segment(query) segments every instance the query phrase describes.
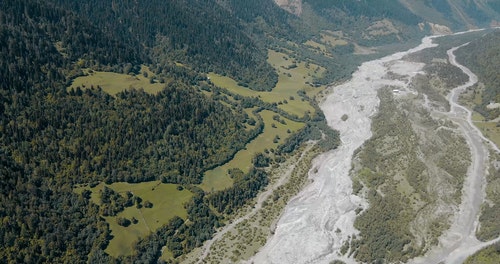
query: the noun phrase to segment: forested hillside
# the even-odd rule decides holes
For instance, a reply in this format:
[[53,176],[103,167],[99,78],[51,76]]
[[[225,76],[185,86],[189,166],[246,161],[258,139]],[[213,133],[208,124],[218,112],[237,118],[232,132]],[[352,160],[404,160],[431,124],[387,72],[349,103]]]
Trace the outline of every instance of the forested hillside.
[[[316,10],[325,14],[329,14],[334,10],[340,11],[346,14],[347,16],[358,17],[364,16],[365,17],[374,19],[379,18],[385,18],[397,20],[409,25],[421,22],[422,20],[408,10],[397,0],[384,0],[380,1],[375,4],[373,2],[365,0],[359,1],[339,1],[317,0],[306,0],[303,2],[310,5]],[[336,19],[340,22],[348,22],[346,21],[342,21],[340,17],[334,18],[331,19]]]
[[406,41],[435,30],[435,25],[444,26],[452,31],[461,31],[467,29],[488,27],[500,21],[500,13],[498,1],[492,0],[469,1],[465,0],[383,0],[375,2],[366,0],[350,1],[306,0],[302,0],[303,11],[301,15],[306,19],[319,24],[327,22],[329,29],[334,28],[350,35],[353,40],[363,45],[371,46]]
[[[210,237],[224,216],[235,212],[268,183],[266,167],[270,165],[269,154],[262,154],[250,164],[252,168],[231,180],[233,187],[208,193],[195,186],[201,183],[205,172],[227,162],[250,141],[262,133],[264,122],[259,112],[266,109],[301,122],[309,122],[310,115],[300,118],[280,110],[276,104],[266,103],[257,98],[242,98],[214,86],[204,74],[211,71],[231,77],[243,86],[257,90],[272,90],[279,76],[267,62],[267,32],[275,38],[293,37],[295,28],[289,24],[280,25],[280,20],[298,21],[269,1],[257,11],[255,5],[244,6],[228,1],[224,7],[212,1],[99,1],[15,0],[0,2],[0,155],[0,219],[0,263],[80,263],[100,261],[137,262],[156,262],[164,245],[172,258],[187,253]],[[157,206],[128,191],[125,197],[107,186],[100,191],[91,189],[100,184],[152,182],[176,184],[177,191],[188,190],[190,201],[177,210],[187,215],[165,220],[158,230],[150,230],[133,243],[133,251],[125,255],[108,255],[109,242],[119,234],[110,225],[116,221],[120,227],[144,223],[144,219],[116,217],[133,206],[145,210]],[[151,70],[150,82],[163,84],[165,89],[155,94],[148,94],[144,90],[125,87],[113,97],[98,86],[67,88],[76,77],[99,71],[115,72],[131,78],[140,73],[146,76],[145,65]],[[285,142],[281,148],[287,153],[312,136],[304,135]],[[337,145],[336,133],[324,131],[332,137],[330,147]],[[311,124],[325,122],[317,112]],[[262,14],[263,23],[251,18]],[[275,160],[284,159],[277,150]],[[245,17],[247,10],[253,10],[253,15]],[[256,43],[251,39],[259,33]]]
[[[245,31],[243,26],[237,18],[228,10],[219,5],[213,0],[194,0],[164,1],[160,0],[146,1],[135,1],[131,0],[114,2],[89,0],[79,1],[56,0],[49,1],[80,14],[93,24],[102,29],[106,33],[151,57],[149,61],[160,67],[169,62],[179,62],[191,65],[197,70],[205,72],[213,71],[221,74],[228,75],[253,89],[260,90],[271,90],[277,82],[277,77],[272,69],[266,62],[266,53],[261,49],[257,45]],[[237,14],[244,14],[242,7],[238,4]]]
[[402,3],[416,14],[429,22],[443,25],[455,30],[462,30],[465,28],[481,28],[489,26],[500,18],[500,11],[498,1],[494,0],[478,0],[474,1],[464,0],[423,0],[419,1],[403,0]]
[[312,32],[309,32],[310,28],[305,28],[298,17],[294,16],[283,10],[272,1],[266,0],[245,1],[237,0],[222,0],[222,6],[226,8],[237,17],[241,19],[250,31],[253,31],[252,38],[262,41],[267,41],[265,35],[271,36],[274,38],[282,38],[298,42],[302,42],[306,40],[306,36]]
[[[84,195],[75,194],[72,187],[78,183],[161,180],[165,182],[186,183],[200,183],[203,171],[228,161],[251,138],[259,132],[259,128],[245,129],[246,115],[208,98],[191,87],[205,77],[186,70],[165,73],[165,90],[153,96],[137,90],[125,91],[112,98],[98,87],[65,91],[70,78],[81,74],[81,67],[121,72],[126,65],[131,65],[133,71],[142,62],[150,61],[148,54],[137,48],[138,38],[123,42],[119,34],[110,34],[88,20],[44,1],[18,1],[4,1],[0,3],[0,61],[1,97],[0,134],[1,146],[0,217],[3,223],[0,228],[0,262],[22,263],[55,262],[86,262],[89,256],[102,256],[110,237],[108,225],[100,216],[99,208]],[[193,216],[192,222],[198,222],[197,216]],[[197,208],[203,205],[193,204]]]
[[[370,46],[396,41],[400,43],[425,33],[415,26],[421,19],[389,0],[374,8],[365,1],[304,1],[325,19],[321,25],[310,23],[281,9],[271,0],[242,1],[230,0],[126,0],[122,1],[72,0],[0,0],[0,204],[0,263],[84,263],[91,262],[156,263],[163,251],[170,253],[165,259],[172,259],[185,254],[209,239],[225,218],[234,214],[268,184],[268,169],[276,166],[308,139],[324,139],[318,145],[328,150],[339,144],[337,133],[329,129],[313,97],[319,94],[319,85],[348,77],[364,57],[354,54],[354,42]],[[141,211],[160,207],[127,190],[120,193],[110,187],[114,183],[131,185],[154,181],[155,187],[167,185],[185,196],[187,202],[177,207],[179,213],[127,242],[133,244],[127,255],[111,254],[109,250],[110,241],[117,237],[117,228],[146,222]],[[275,139],[260,138],[274,147],[249,157],[242,167],[229,170],[229,187],[202,190],[205,173],[230,161],[253,140],[265,133],[266,126]],[[111,73],[138,81],[140,75],[153,84],[164,86],[158,93],[148,93],[140,87],[124,87],[112,95],[99,85],[68,88],[77,77],[90,76],[97,72]],[[343,29],[349,37],[338,37],[345,45],[331,46],[325,54],[304,44],[311,39],[321,39],[330,25],[332,30]],[[229,79],[251,96],[244,96],[217,86],[208,78],[210,74]],[[392,33],[378,35],[380,19],[393,21],[383,23]],[[276,99],[265,93],[248,90],[272,91],[284,80]],[[115,217],[133,208],[141,217]],[[374,25],[370,36],[356,30]],[[269,61],[270,54],[274,54],[275,66]],[[330,40],[336,38],[332,32],[327,32]],[[393,33],[391,24],[398,28]],[[262,118],[265,111],[269,118]]]
[[[343,31],[350,36],[352,40],[362,45],[371,46],[402,42],[419,36],[424,33],[418,29],[417,24],[424,21],[420,17],[414,14],[403,6],[398,0],[387,0],[379,1],[375,4],[370,1],[337,1],[315,0],[303,0],[304,9],[309,10],[329,23],[328,27]],[[307,17],[308,12],[304,13]]]

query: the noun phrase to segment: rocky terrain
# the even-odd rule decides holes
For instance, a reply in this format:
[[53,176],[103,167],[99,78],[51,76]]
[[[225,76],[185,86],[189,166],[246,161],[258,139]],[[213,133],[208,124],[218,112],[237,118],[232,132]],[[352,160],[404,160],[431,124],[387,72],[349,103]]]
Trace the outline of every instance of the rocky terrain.
[[[331,93],[321,105],[330,126],[340,131],[342,144],[338,149],[322,155],[313,162],[314,173],[309,174],[311,184],[289,202],[277,225],[276,230],[267,243],[252,260],[257,263],[327,263],[337,259],[346,263],[369,262],[382,258],[391,262],[436,263],[443,261],[459,263],[478,250],[497,241],[479,242],[475,237],[479,209],[484,199],[484,184],[488,161],[488,148],[499,149],[484,137],[472,124],[470,111],[457,104],[458,94],[477,81],[477,77],[465,67],[456,63],[453,53],[458,47],[448,51],[449,61],[433,61],[445,69],[456,67],[464,73],[454,71],[455,80],[446,82],[446,74],[433,74],[425,64],[417,62],[406,56],[436,46],[428,36],[417,48],[364,63],[350,81],[333,88]],[[387,255],[375,245],[386,239],[393,241],[402,241],[401,247],[386,245]],[[390,219],[399,231],[394,231],[376,219],[369,218],[375,211],[378,218]],[[381,211],[377,211],[381,204],[393,206]],[[395,211],[400,212],[399,216],[385,216]],[[381,230],[372,242],[369,238]],[[404,116],[406,120],[397,119],[399,115]],[[395,202],[390,197],[400,197]],[[413,259],[422,254],[426,256]],[[370,151],[371,145],[376,147]]]

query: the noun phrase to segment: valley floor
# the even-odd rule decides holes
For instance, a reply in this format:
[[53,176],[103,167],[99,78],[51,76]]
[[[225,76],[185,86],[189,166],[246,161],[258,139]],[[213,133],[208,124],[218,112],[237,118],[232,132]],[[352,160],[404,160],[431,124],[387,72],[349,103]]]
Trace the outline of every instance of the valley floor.
[[[366,200],[352,193],[352,183],[350,175],[353,154],[367,140],[372,136],[371,129],[371,117],[376,114],[379,102],[377,95],[377,89],[388,86],[393,86],[401,92],[409,92],[407,88],[410,80],[422,69],[423,65],[418,63],[409,62],[401,60],[405,55],[433,46],[431,38],[425,38],[420,46],[406,52],[397,53],[380,59],[363,63],[350,81],[334,88],[333,92],[328,97],[321,105],[330,126],[340,131],[342,143],[338,149],[328,153],[318,159],[314,166],[319,168],[318,173],[312,177],[313,182],[288,204],[283,215],[280,219],[275,233],[254,258],[256,263],[328,263],[336,258],[348,263],[355,263],[353,257],[339,256],[338,253],[345,242],[358,233],[353,226],[357,208],[368,209]],[[389,71],[395,72],[406,77],[403,81],[390,79],[386,77]],[[347,120],[342,120],[343,115],[347,115]]]
[[451,227],[440,239],[439,245],[423,257],[415,259],[412,263],[438,263],[442,261],[446,261],[446,263],[461,263],[476,252],[483,248],[498,242],[500,238],[485,242],[480,242],[476,237],[476,233],[479,223],[479,214],[481,205],[485,200],[484,184],[486,181],[486,175],[488,170],[489,148],[500,154],[499,148],[490,140],[485,137],[473,123],[471,111],[457,103],[459,95],[469,87],[478,82],[477,76],[464,66],[457,63],[454,53],[459,47],[451,48],[447,53],[451,64],[461,69],[469,78],[468,82],[453,89],[448,97],[451,107],[450,112],[446,113],[442,113],[459,126],[464,135],[471,150],[472,163],[468,171],[467,176],[462,193],[462,203],[459,211],[455,216]]
[[[403,194],[409,192],[408,196],[419,212],[414,213],[416,218],[428,212],[435,214],[430,218],[440,219],[439,228],[434,228],[432,224],[413,221],[410,229],[415,241],[407,242],[418,250],[409,256],[424,255],[418,258],[403,260],[413,263],[461,263],[469,256],[484,247],[495,243],[498,239],[487,242],[479,242],[475,237],[480,208],[485,198],[484,185],[490,147],[498,152],[497,146],[482,136],[481,132],[472,124],[470,111],[457,104],[459,93],[477,81],[477,77],[466,68],[456,63],[453,53],[454,49],[448,51],[450,63],[459,68],[468,76],[469,81],[453,90],[442,105],[430,103],[427,95],[415,90],[414,78],[419,75],[426,75],[423,71],[425,64],[410,60],[407,56],[435,46],[431,37],[426,37],[420,46],[405,52],[401,52],[376,60],[364,63],[353,76],[350,81],[333,88],[321,106],[330,126],[340,131],[342,143],[338,149],[320,155],[312,161],[312,168],[308,174],[310,183],[288,202],[282,214],[270,214],[272,226],[268,231],[271,235],[262,234],[266,229],[257,232],[259,237],[252,245],[240,245],[246,239],[240,235],[250,230],[249,236],[255,235],[257,215],[261,217],[269,212],[261,208],[268,206],[265,201],[294,169],[297,163],[288,164],[289,169],[284,171],[281,178],[260,196],[255,206],[219,232],[202,250],[193,252],[199,257],[186,262],[228,262],[237,262],[247,258],[249,263],[330,263],[334,260],[350,263],[357,263],[360,231],[355,226],[355,219],[371,208],[367,198],[369,184],[365,182],[353,192],[353,173],[360,173],[352,161],[363,148],[363,144],[373,136],[372,123],[380,108],[379,90],[385,89],[391,92],[397,103],[409,99],[413,102],[418,102],[433,122],[443,124],[438,127],[430,127],[423,129],[446,130],[451,130],[449,136],[463,138],[461,143],[455,147],[459,149],[461,144],[470,149],[470,167],[456,183],[441,187],[451,189],[446,195],[433,197],[439,200],[423,204],[426,199],[421,197],[416,188],[399,175],[393,176]],[[442,191],[439,186],[427,186],[430,195]],[[428,167],[426,171],[438,170],[442,174],[449,175],[446,170],[438,167]],[[377,191],[384,198],[387,187],[382,185]],[[428,185],[444,183],[432,179]],[[415,230],[419,225],[425,230],[420,233]],[[263,247],[258,249],[263,243],[266,235],[268,240]],[[454,151],[454,147],[445,151]],[[467,162],[468,158],[464,158],[462,162]],[[449,106],[451,111],[444,111]],[[419,125],[413,122],[412,126]]]

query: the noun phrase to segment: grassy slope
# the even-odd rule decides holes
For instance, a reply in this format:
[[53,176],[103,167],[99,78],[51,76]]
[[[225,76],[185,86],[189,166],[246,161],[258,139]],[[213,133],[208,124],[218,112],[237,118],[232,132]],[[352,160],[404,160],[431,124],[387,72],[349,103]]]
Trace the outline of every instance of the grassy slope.
[[[144,201],[149,200],[154,204],[153,208],[138,208],[134,206],[126,208],[115,217],[105,217],[113,236],[106,250],[108,254],[115,257],[133,254],[133,246],[137,240],[141,239],[167,222],[174,216],[186,217],[186,212],[183,206],[193,195],[189,192],[176,190],[177,185],[163,184],[156,182],[146,182],[137,184],[117,183],[107,186],[120,193],[131,191],[135,195],[141,197]],[[324,87],[313,87],[305,82],[312,82],[313,78],[322,75],[325,69],[313,64],[307,65],[303,62],[292,62],[292,58],[284,53],[269,51],[269,62],[280,75],[278,83],[272,92],[257,92],[238,85],[235,81],[229,78],[214,74],[209,75],[214,84],[227,89],[231,92],[247,97],[258,96],[265,102],[277,103],[281,109],[291,114],[302,116],[308,112],[313,112],[314,108],[307,101],[303,101],[296,92],[303,89],[310,98],[316,96]],[[254,155],[268,149],[274,149],[288,137],[303,127],[304,123],[296,122],[280,116],[280,120],[284,120],[284,124],[273,119],[277,113],[266,110],[259,112],[264,121],[264,131],[247,145],[245,149],[238,152],[230,162],[206,172],[203,183],[199,186],[206,191],[222,190],[232,185],[232,180],[226,172],[231,168],[240,168],[246,173],[249,169]],[[165,85],[156,82],[151,84],[149,78],[155,75],[147,67],[143,66],[139,75],[131,75],[106,72],[92,72],[85,76],[76,78],[68,89],[80,87],[100,86],[106,92],[113,95],[130,88],[142,89],[149,93],[158,93]],[[117,217],[134,218],[139,219],[138,223],[125,227],[118,225],[116,221]],[[93,193],[92,198],[97,205],[99,202],[98,191],[105,187],[102,183],[91,189]],[[164,257],[168,259],[170,254],[167,249],[164,253]],[[277,142],[272,142],[277,135],[281,139]],[[294,68],[287,68],[294,63],[298,66]],[[253,115],[252,111],[247,111],[249,115]],[[143,72],[147,73],[148,77],[143,76]],[[231,101],[234,98],[228,96]]]
[[[268,57],[268,61],[275,69],[279,74],[279,80],[275,88],[270,92],[257,92],[238,85],[236,81],[228,77],[222,76],[212,73],[208,75],[211,81],[216,85],[226,89],[232,93],[247,97],[259,96],[264,102],[277,103],[280,108],[288,113],[302,116],[306,113],[315,111],[309,102],[301,100],[296,91],[304,90],[309,97],[313,97],[319,93],[324,87],[313,87],[305,82],[312,82],[314,76],[320,76],[324,73],[324,69],[316,65],[312,64],[306,65],[306,62],[294,62],[290,56],[284,53],[269,50]],[[292,133],[303,127],[305,123],[295,122],[280,116],[287,124],[282,124],[274,120],[273,117],[276,113],[269,111],[263,111],[259,114],[262,116],[265,125],[263,133],[247,145],[246,149],[237,153],[233,160],[212,170],[206,172],[203,182],[200,187],[206,191],[220,190],[232,186],[232,180],[227,173],[227,170],[231,168],[239,168],[245,172],[250,168],[252,157],[257,153],[274,148],[283,143],[286,138],[292,134],[287,133],[288,128]],[[281,139],[276,143],[272,142],[276,135]],[[294,63],[298,66],[294,68],[288,68]],[[277,128],[272,127],[273,123]]]
[[[275,88],[270,92],[256,92],[242,86],[239,86],[236,81],[228,77],[218,75],[212,73],[208,75],[213,83],[234,93],[249,97],[256,96],[260,97],[263,101],[271,103],[278,103],[288,101],[288,104],[281,104],[279,107],[289,113],[302,117],[307,110],[313,112],[314,108],[306,101],[301,101],[296,91],[304,90],[311,98],[325,87],[320,87],[314,88],[305,82],[311,83],[314,76],[321,76],[324,72],[324,68],[311,64],[307,66],[305,62],[294,62],[298,67],[287,69],[294,63],[292,58],[288,55],[284,53],[269,50],[268,57],[268,61],[275,69],[279,75],[279,80]],[[295,101],[291,100],[290,97],[294,97]]]
[[[144,201],[149,201],[153,204],[153,208],[137,208],[136,206],[128,207],[123,211],[114,216],[104,217],[109,225],[113,238],[106,249],[107,253],[114,257],[123,256],[127,256],[133,254],[133,245],[140,239],[148,235],[166,223],[175,216],[186,218],[187,213],[183,205],[192,198],[192,193],[185,189],[181,191],[177,190],[178,185],[172,184],[163,184],[156,181],[135,184],[123,183],[114,183],[110,185],[106,185],[102,183],[92,188],[80,188],[74,191],[81,191],[84,189],[88,189],[92,191],[92,199],[96,204],[100,204],[99,191],[106,186],[123,195],[128,191],[132,192],[134,196],[138,196]],[[119,216],[129,219],[136,218],[138,222],[127,227],[119,226],[116,220]]]
[[[285,125],[272,119],[276,113],[265,110],[260,113],[264,121],[265,125],[263,133],[261,134],[246,146],[244,150],[239,151],[231,161],[212,170],[206,172],[204,178],[203,182],[200,187],[207,192],[219,190],[232,186],[232,180],[227,173],[228,169],[234,168],[238,168],[247,174],[252,164],[252,159],[256,153],[262,153],[266,149],[275,149],[278,145],[283,143],[285,139],[291,135],[287,131],[288,128],[292,133],[298,130],[304,126],[304,123],[295,122],[285,118],[279,117],[287,122]],[[272,142],[276,135],[281,139],[276,143]],[[272,124],[275,124],[276,128],[272,127]]]
[[[139,89],[143,88],[145,92],[155,94],[162,90],[165,85],[157,82],[151,83],[149,78],[153,77],[154,75],[149,69],[148,67],[142,66],[141,68],[141,74],[133,75],[122,74],[111,72],[101,72],[97,71],[93,72],[87,72],[87,76],[82,76],[75,79],[69,89],[78,87],[83,88],[89,88],[92,86],[99,86],[106,92],[112,95],[115,95],[124,90],[132,88]],[[146,73],[148,77],[145,77],[142,73]]]

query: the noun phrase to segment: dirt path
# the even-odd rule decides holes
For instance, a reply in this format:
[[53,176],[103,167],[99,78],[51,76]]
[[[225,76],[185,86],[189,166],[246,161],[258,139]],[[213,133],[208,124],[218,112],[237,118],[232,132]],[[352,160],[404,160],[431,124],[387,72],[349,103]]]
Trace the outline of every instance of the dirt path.
[[464,66],[457,63],[454,52],[462,46],[451,49],[447,51],[450,63],[460,69],[470,77],[468,82],[453,89],[448,96],[448,98],[451,108],[449,113],[442,113],[457,124],[462,132],[471,150],[471,157],[472,163],[468,171],[464,186],[462,193],[462,203],[458,212],[455,216],[451,228],[440,237],[438,246],[423,257],[414,259],[411,263],[439,263],[443,261],[446,263],[462,263],[466,258],[479,250],[500,240],[500,238],[487,242],[481,242],[476,239],[475,232],[478,225],[478,217],[480,211],[480,207],[484,200],[485,196],[483,184],[487,173],[489,152],[488,145],[497,152],[500,152],[497,146],[488,139],[484,137],[479,129],[473,125],[471,111],[457,103],[459,95],[467,88],[475,84],[478,80],[477,76]]
[[217,232],[212,239],[205,242],[202,248],[202,254],[198,259],[198,263],[203,263],[203,260],[207,257],[210,252],[212,246],[215,242],[219,240],[228,232],[232,230],[240,223],[250,218],[258,212],[262,207],[263,202],[269,198],[277,188],[284,184],[289,178],[295,168],[309,151],[315,146],[317,142],[308,142],[306,148],[302,152],[299,158],[293,165],[289,167],[285,170],[274,184],[270,186],[263,192],[258,195],[256,204],[250,212],[236,219],[228,225],[224,226],[221,230],[217,231]]

